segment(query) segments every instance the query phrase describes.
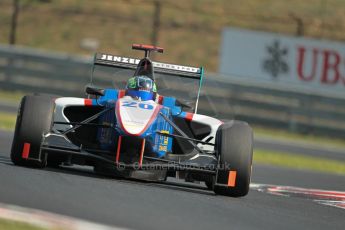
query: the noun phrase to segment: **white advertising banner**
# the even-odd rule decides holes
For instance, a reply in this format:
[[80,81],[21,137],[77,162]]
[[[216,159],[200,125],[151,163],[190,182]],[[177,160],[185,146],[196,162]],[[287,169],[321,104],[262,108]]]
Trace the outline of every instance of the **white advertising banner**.
[[268,81],[280,85],[286,85],[312,89],[316,91],[324,91],[341,93],[345,93],[345,43],[327,41],[285,36],[278,34],[230,28],[226,28],[223,33],[223,40],[221,50],[221,54],[219,72],[228,75],[239,77],[248,78],[253,81]]

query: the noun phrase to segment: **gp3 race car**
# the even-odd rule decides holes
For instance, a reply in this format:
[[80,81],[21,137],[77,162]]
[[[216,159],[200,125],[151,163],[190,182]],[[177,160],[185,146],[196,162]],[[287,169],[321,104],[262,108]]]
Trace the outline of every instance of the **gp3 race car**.
[[[144,51],[146,56],[142,60],[99,53],[95,55],[92,71],[91,82],[86,88],[87,98],[63,97],[41,94],[27,95],[22,98],[18,113],[11,153],[11,160],[15,165],[42,168],[47,166],[72,165],[91,165],[96,173],[112,175],[116,177],[129,178],[152,181],[165,181],[169,177],[177,177],[188,182],[203,181],[209,189],[218,194],[235,197],[244,196],[248,193],[252,170],[253,140],[252,130],[246,122],[233,120],[226,122],[197,113],[200,94],[204,73],[203,68],[198,68],[150,61],[150,52],[164,52],[160,47],[134,44],[132,48]],[[95,87],[95,70],[99,67],[107,68],[106,77],[117,79],[117,77],[129,81],[123,89]],[[173,93],[190,97],[196,91],[193,103],[184,99],[168,96]],[[175,89],[166,85],[175,81]],[[183,87],[187,88],[185,94],[180,92]],[[190,86],[197,86],[195,91]],[[183,80],[176,83],[177,78]],[[186,82],[194,82],[189,86]]]

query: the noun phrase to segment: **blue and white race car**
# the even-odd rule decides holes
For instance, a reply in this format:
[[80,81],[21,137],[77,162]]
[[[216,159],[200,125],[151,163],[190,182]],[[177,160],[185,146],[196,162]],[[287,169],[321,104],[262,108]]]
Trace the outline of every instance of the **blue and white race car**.
[[[131,178],[154,181],[164,181],[169,177],[181,178],[189,182],[204,181],[208,188],[218,194],[236,197],[244,196],[248,193],[252,170],[253,138],[252,128],[245,122],[233,120],[226,122],[197,113],[201,87],[204,75],[203,68],[198,68],[150,61],[151,52],[164,52],[160,47],[134,44],[132,48],[146,52],[144,58],[138,59],[99,53],[95,55],[91,83],[86,88],[87,98],[63,97],[36,94],[23,97],[19,108],[11,153],[11,159],[15,165],[30,167],[40,167],[78,164],[93,166],[96,173],[109,174],[118,177]],[[101,72],[106,77],[128,81],[122,89],[95,87],[97,78],[95,69],[105,67],[109,72]],[[180,98],[168,96],[175,93],[187,100],[194,99],[193,105]],[[182,79],[179,83],[176,79]],[[170,82],[174,86],[168,86]]]

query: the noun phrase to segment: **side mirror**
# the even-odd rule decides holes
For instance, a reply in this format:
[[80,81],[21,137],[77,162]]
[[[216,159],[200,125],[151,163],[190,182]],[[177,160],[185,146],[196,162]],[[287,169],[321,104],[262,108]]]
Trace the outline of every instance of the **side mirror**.
[[89,85],[87,86],[86,87],[85,92],[88,94],[98,96],[104,96],[105,94],[105,90],[103,89],[97,88],[93,86]]

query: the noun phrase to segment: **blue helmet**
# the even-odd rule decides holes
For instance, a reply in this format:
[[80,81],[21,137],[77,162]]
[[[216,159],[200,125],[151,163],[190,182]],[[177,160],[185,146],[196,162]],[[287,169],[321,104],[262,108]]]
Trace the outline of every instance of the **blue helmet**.
[[157,91],[155,82],[150,78],[144,75],[139,75],[141,76],[137,76],[130,78],[127,82],[126,91],[126,95],[137,98],[139,98],[143,101],[151,100],[155,100],[156,94]]

